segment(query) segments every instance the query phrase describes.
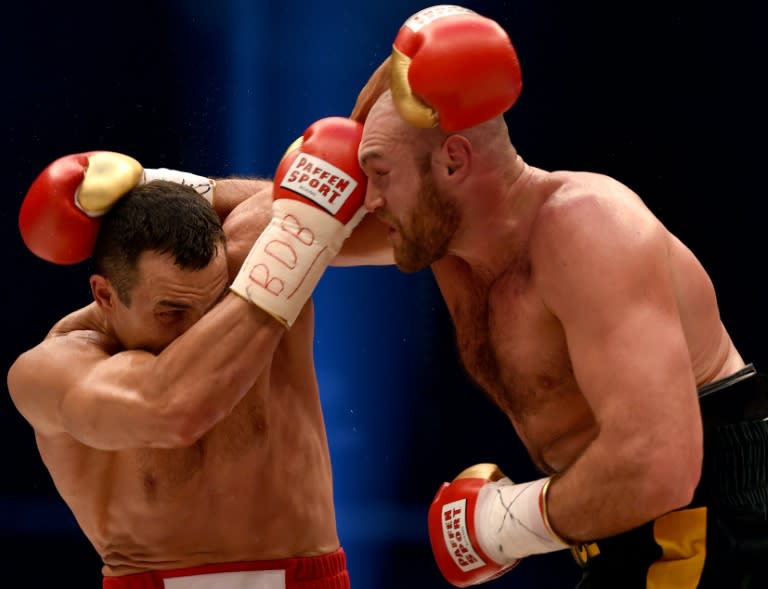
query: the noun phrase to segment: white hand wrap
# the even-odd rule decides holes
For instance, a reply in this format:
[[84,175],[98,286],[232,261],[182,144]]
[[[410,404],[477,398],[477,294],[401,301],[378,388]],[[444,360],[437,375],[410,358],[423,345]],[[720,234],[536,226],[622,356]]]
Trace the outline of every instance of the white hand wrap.
[[281,198],[273,202],[273,217],[253,246],[230,288],[234,292],[269,313],[287,327],[291,326],[308,300],[329,262],[336,256],[350,229],[325,211],[315,206],[291,199]]
[[156,169],[144,169],[144,173],[140,184],[148,183],[154,180],[164,180],[192,187],[213,206],[214,189],[216,184],[215,180],[187,172],[180,171],[164,168]]
[[545,478],[527,483],[515,484],[507,477],[484,485],[479,492],[474,517],[476,536],[481,549],[491,558],[500,564],[515,561],[532,554],[542,554],[570,547],[551,532],[545,520],[540,507],[540,496],[545,485],[549,479]]

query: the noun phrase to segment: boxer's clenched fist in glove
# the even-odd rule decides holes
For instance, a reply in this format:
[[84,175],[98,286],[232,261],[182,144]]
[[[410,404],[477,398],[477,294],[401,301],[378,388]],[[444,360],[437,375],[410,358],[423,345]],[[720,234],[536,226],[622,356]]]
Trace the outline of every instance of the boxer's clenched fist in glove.
[[140,163],[132,157],[111,151],[91,151],[62,157],[56,160],[41,172],[27,191],[19,213],[19,227],[23,240],[32,253],[45,260],[62,265],[79,263],[91,255],[101,222],[100,218],[114,205],[117,200],[137,185],[159,179],[191,185],[211,203],[215,182],[208,178],[168,169],[144,169]]
[[489,581],[511,570],[525,556],[568,548],[567,544],[551,530],[546,514],[545,496],[549,478],[521,484],[513,484],[494,464],[479,464],[465,470],[450,483],[443,483],[429,508],[428,521],[430,540],[437,565],[447,581],[457,587],[465,587]]
[[329,117],[316,122],[289,148],[278,166],[274,177],[272,219],[254,244],[230,289],[267,312],[287,327],[291,326],[306,303],[328,264],[338,253],[344,241],[367,212],[364,206],[366,179],[358,162],[357,152],[362,134],[362,124],[344,117]]
[[439,126],[445,131],[453,132],[474,126],[502,114],[514,104],[520,94],[522,86],[520,66],[515,50],[505,30],[496,22],[463,7],[451,5],[437,5],[420,11],[409,18],[401,28],[393,44],[391,89],[395,104],[401,116],[411,125],[423,128]]

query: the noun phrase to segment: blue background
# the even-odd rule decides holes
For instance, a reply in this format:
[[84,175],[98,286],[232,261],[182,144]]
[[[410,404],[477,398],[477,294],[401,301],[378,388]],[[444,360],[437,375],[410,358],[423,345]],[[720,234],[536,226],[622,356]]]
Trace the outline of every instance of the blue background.
[[[428,4],[406,1],[272,3],[225,0],[49,3],[33,0],[9,8],[0,45],[5,84],[2,93],[4,202],[0,207],[5,268],[1,288],[4,368],[42,337],[55,319],[89,300],[86,267],[54,268],[26,252],[17,233],[16,213],[27,187],[41,169],[61,155],[98,148],[130,153],[148,167],[170,167],[215,176],[271,176],[283,149],[316,118],[348,114],[360,87],[386,55],[403,20]],[[720,293],[724,321],[746,359],[768,367],[763,337],[766,330],[762,201],[765,197],[765,15],[758,1],[738,0],[708,8],[676,2],[617,3],[521,0],[463,4],[497,20],[509,31],[523,65],[524,91],[508,118],[513,141],[530,164],[549,169],[587,169],[614,175],[639,192],[665,224],[688,243],[708,267]],[[348,555],[353,585],[359,589],[447,587],[433,563],[425,525],[427,507],[440,483],[475,462],[498,462],[514,480],[537,476],[507,420],[467,378],[457,361],[448,317],[428,271],[407,276],[392,268],[328,269],[317,290],[316,361],[334,466],[339,533]],[[0,400],[5,469],[0,488],[0,557],[5,565],[28,568],[30,586],[100,587],[100,564],[58,496],[36,452],[32,434],[4,394]],[[567,552],[526,559],[516,570],[487,587],[572,587],[579,574]]]

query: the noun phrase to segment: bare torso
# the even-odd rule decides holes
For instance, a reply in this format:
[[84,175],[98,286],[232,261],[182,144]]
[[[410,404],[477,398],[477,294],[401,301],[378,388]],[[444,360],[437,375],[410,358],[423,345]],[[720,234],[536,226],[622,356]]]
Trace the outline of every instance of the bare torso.
[[[578,386],[571,366],[564,332],[557,319],[542,302],[535,280],[536,269],[525,247],[491,284],[483,283],[464,260],[450,256],[433,264],[433,271],[455,325],[459,351],[466,370],[510,419],[537,466],[545,473],[561,471],[570,465],[597,435],[595,420]],[[670,268],[696,383],[700,386],[726,376],[742,367],[743,362],[721,323],[712,284],[694,255],[673,235],[667,233]],[[543,200],[604,181],[597,175],[558,171],[537,182],[535,190],[545,192]],[[645,207],[634,194],[628,193],[617,196],[628,201],[619,206]]]
[[[313,312],[310,302],[290,331],[283,336],[265,372],[232,412],[190,447],[174,449],[132,449],[113,451],[93,449],[64,434],[38,438],[38,447],[59,491],[104,562],[104,575],[123,575],[147,570],[187,567],[205,563],[275,559],[325,554],[339,547],[335,523],[330,462],[313,361]],[[267,218],[270,200],[255,209],[245,206],[228,219],[230,267],[238,267],[254,237],[254,218],[263,226]],[[48,337],[79,337],[114,354],[116,345],[99,330],[98,310],[92,305],[79,326],[65,327],[62,331],[80,330],[67,336],[55,333]]]

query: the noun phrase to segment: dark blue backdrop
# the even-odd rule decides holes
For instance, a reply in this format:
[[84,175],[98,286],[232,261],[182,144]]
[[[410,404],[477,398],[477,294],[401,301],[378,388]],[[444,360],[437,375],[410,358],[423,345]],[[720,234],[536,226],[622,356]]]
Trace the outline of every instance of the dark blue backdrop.
[[[89,299],[86,267],[54,268],[23,250],[15,220],[25,189],[44,166],[61,155],[92,149],[110,149],[132,154],[148,167],[172,167],[214,176],[247,175],[270,176],[284,148],[316,118],[349,113],[358,90],[387,53],[402,20],[428,4],[402,0],[351,4],[339,1],[285,3],[196,0],[54,3],[32,0],[10,8],[2,38],[5,205],[0,207],[5,267],[0,296],[3,307],[3,367],[41,338],[53,320]],[[764,196],[765,124],[763,76],[768,55],[758,1],[734,0],[726,6],[693,9],[676,3],[617,3],[520,0],[464,4],[500,21],[512,35],[523,66],[525,91],[508,118],[514,141],[528,162],[546,168],[589,169],[615,175],[637,190],[668,226],[688,242],[712,271],[731,333],[747,359],[768,365],[763,343],[762,218],[754,212]],[[426,508],[440,482],[476,461],[495,461],[519,481],[536,475],[507,421],[467,379],[456,361],[450,324],[429,272],[406,276],[391,268],[329,269],[317,290],[316,358],[334,466],[339,527],[355,588],[448,588],[433,565],[425,527]],[[0,488],[0,554],[4,564],[30,567],[39,587],[64,579],[71,586],[99,587],[99,563],[56,494],[35,450],[33,436],[4,394],[0,400],[6,467]],[[517,570],[488,587],[570,587],[578,572],[566,553],[527,559]],[[461,414],[466,436],[459,447],[446,432]]]

